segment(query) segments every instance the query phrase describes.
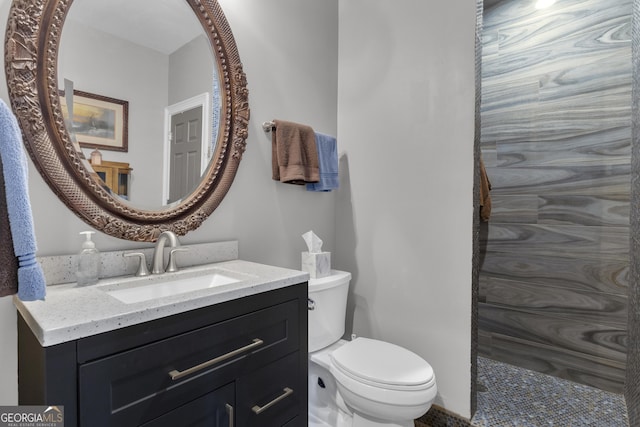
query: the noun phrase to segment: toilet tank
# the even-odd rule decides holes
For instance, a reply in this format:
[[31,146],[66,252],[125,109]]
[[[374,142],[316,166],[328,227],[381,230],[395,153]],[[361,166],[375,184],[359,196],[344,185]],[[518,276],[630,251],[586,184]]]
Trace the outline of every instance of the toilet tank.
[[309,331],[308,351],[313,352],[328,346],[341,339],[344,334],[347,298],[351,273],[342,271],[332,270],[330,275],[319,279],[310,279],[308,283],[309,308],[308,315],[308,327]]

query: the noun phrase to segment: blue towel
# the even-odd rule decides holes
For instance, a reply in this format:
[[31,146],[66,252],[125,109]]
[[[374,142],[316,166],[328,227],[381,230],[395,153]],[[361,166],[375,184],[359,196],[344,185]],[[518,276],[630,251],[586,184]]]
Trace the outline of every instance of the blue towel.
[[325,192],[330,191],[339,187],[338,166],[337,141],[334,137],[317,132],[315,132],[316,148],[317,146],[319,169],[319,183],[307,183],[307,191]]
[[18,259],[18,297],[24,301],[43,300],[46,293],[46,282],[40,265],[34,256],[37,249],[31,208],[28,191],[28,169],[27,160],[23,149],[21,132],[15,117],[5,102],[0,99],[0,157],[2,161],[6,193],[6,201],[15,255]]

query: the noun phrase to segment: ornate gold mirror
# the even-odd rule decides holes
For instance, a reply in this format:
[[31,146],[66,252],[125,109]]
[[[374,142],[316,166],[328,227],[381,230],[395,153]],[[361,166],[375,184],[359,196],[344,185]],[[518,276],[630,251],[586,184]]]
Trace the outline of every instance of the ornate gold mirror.
[[[220,203],[230,188],[246,145],[249,111],[246,79],[231,30],[222,10],[216,0],[151,0],[137,18],[140,23],[160,19],[154,15],[165,6],[173,8],[177,3],[188,12],[182,27],[192,30],[196,26],[199,31],[187,37],[191,46],[201,46],[190,57],[203,58],[202,45],[211,53],[210,67],[196,67],[180,58],[164,60],[154,52],[167,48],[168,42],[150,50],[149,58],[157,57],[159,62],[177,62],[174,68],[203,71],[210,79],[203,93],[202,104],[206,106],[201,114],[204,119],[196,128],[203,139],[203,158],[195,161],[198,179],[177,196],[168,197],[165,171],[172,169],[163,138],[175,138],[168,124],[167,111],[190,103],[181,99],[187,92],[176,89],[138,88],[142,83],[135,83],[135,64],[129,58],[113,67],[127,72],[121,80],[106,84],[103,76],[96,76],[101,86],[95,86],[86,74],[95,76],[102,67],[89,67],[103,59],[111,61],[116,49],[100,43],[91,47],[100,53],[95,59],[74,44],[74,40],[91,38],[76,32],[85,24],[82,19],[87,10],[98,12],[99,2],[124,16],[136,15],[120,9],[132,1],[92,0],[14,0],[10,11],[5,42],[5,68],[11,104],[24,134],[26,148],[38,170],[55,194],[78,216],[93,227],[115,237],[137,241],[154,241],[163,230],[171,230],[180,235],[197,228]],[[126,144],[114,137],[113,147],[86,140],[76,130],[76,113],[69,119],[69,111],[81,109],[85,102],[109,111],[114,105],[116,117],[124,118]],[[116,189],[105,176],[112,166],[131,179],[131,196]],[[140,184],[150,175],[162,189],[156,194]],[[154,97],[165,103],[164,114],[159,107],[149,114],[147,103]],[[64,79],[74,80],[77,99],[64,92]],[[140,80],[164,79],[160,66],[156,72],[148,73]],[[127,84],[146,95],[128,100]],[[82,72],[68,67],[67,57],[75,57],[74,66],[91,71]],[[109,93],[95,94],[95,87],[109,87]],[[114,124],[109,137],[124,132]],[[142,196],[150,193],[158,203],[144,201]],[[154,123],[154,128],[140,129],[140,122]],[[117,105],[127,105],[128,116],[123,114]],[[84,119],[95,121],[95,116],[85,113]],[[181,80],[190,83],[195,79],[190,75]],[[91,151],[101,154],[90,160]],[[116,29],[117,37],[125,31]],[[167,32],[170,26],[161,23]],[[145,56],[142,61],[154,62]]]

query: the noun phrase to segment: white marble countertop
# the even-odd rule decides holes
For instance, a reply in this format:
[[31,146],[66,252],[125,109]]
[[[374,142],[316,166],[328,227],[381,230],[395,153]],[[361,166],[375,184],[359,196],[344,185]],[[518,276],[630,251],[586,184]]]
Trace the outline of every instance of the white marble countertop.
[[[14,304],[32,330],[42,346],[49,346],[113,330],[252,295],[297,284],[308,280],[309,274],[305,272],[239,260],[234,260],[182,269],[179,273],[164,273],[163,280],[178,276],[202,274],[205,270],[213,268],[226,272],[239,278],[238,282],[208,289],[199,290],[127,304],[111,296],[107,292],[126,285],[128,280],[140,281],[140,277],[133,279],[129,277],[104,279],[94,286],[78,287],[73,283],[48,287],[46,301],[36,301],[24,302],[14,296]],[[158,279],[162,276],[148,276],[134,286],[141,286]]]

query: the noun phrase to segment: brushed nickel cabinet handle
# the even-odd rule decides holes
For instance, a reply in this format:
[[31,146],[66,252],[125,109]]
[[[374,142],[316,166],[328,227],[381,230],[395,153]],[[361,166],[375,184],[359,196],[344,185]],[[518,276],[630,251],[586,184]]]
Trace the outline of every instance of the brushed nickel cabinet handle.
[[251,344],[242,347],[220,356],[187,369],[183,371],[173,370],[169,372],[169,376],[170,376],[172,380],[177,380],[209,367],[220,362],[236,356],[240,354],[248,351],[260,346],[264,343],[261,339],[255,338]]
[[226,404],[226,410],[228,415],[229,423],[229,427],[234,427],[234,408],[232,405],[228,404]]
[[284,399],[291,395],[293,392],[293,390],[287,387],[283,388],[284,393],[270,402],[265,405],[261,407],[257,405],[256,405],[252,407],[252,411],[256,414],[260,414],[279,402]]

